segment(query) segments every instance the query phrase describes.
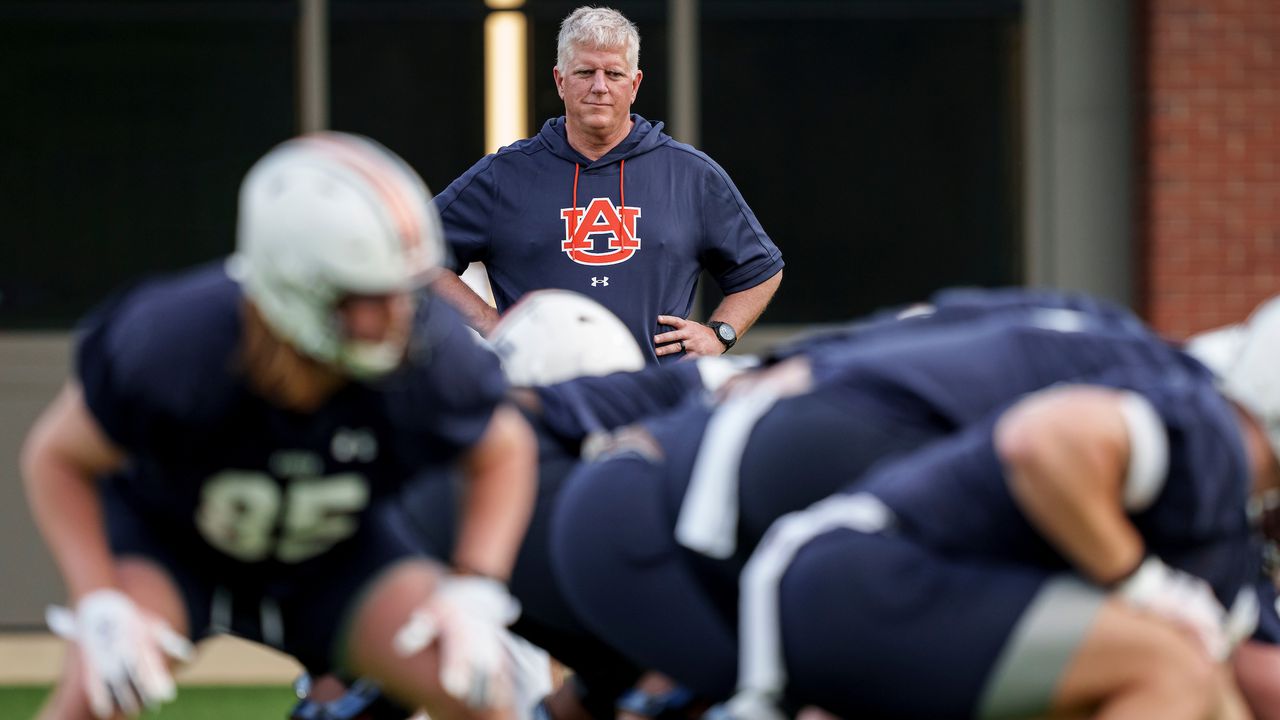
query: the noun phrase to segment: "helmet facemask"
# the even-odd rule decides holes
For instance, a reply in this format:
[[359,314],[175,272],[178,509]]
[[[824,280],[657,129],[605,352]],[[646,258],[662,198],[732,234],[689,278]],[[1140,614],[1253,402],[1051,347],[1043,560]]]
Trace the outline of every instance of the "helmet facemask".
[[340,301],[334,315],[335,331],[340,339],[336,362],[349,376],[361,380],[375,379],[392,371],[399,366],[407,350],[413,319],[417,306],[417,293],[401,292],[392,295],[375,298],[359,298],[352,300],[357,303],[376,303],[387,317],[375,339],[364,339],[353,336],[347,324],[352,320],[342,309],[344,303]]

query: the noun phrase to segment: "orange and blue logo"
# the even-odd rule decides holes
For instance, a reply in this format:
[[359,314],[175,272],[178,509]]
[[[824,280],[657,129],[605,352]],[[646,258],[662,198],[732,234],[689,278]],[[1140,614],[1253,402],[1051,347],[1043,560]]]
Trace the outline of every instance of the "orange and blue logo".
[[[615,206],[609,198],[595,198],[584,208],[563,208],[560,214],[565,223],[565,239],[562,244],[562,251],[576,263],[592,266],[612,265],[628,261],[641,247],[641,240],[636,234],[636,223],[641,214],[640,207]],[[604,242],[604,249],[596,249],[599,242]]]

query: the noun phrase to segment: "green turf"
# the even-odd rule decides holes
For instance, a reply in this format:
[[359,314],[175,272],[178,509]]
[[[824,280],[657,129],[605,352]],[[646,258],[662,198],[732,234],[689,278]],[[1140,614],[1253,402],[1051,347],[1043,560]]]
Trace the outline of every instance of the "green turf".
[[[284,720],[295,699],[292,691],[289,687],[223,686],[181,687],[176,701],[142,717],[168,720]],[[0,718],[7,720],[23,720],[33,717],[49,688],[44,687],[12,687],[0,686]]]

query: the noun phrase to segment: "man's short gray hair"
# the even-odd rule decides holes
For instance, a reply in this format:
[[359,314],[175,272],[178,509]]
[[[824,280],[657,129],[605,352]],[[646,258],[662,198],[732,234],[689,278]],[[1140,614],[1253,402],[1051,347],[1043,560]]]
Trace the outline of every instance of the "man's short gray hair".
[[579,46],[597,50],[612,50],[625,48],[624,56],[630,73],[634,73],[638,68],[640,38],[636,25],[618,11],[611,8],[583,6],[570,13],[562,22],[557,45],[557,67],[562,74],[566,73],[574,48]]

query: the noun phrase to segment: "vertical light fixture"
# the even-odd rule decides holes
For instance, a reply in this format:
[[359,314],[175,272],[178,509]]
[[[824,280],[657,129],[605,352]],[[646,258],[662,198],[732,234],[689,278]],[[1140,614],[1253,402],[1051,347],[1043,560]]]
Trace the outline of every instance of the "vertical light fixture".
[[[525,14],[518,9],[524,5],[524,0],[486,0],[486,6],[491,10],[486,17],[484,25],[485,87],[485,153],[493,153],[503,146],[528,136],[526,59],[527,55],[527,22]],[[492,306],[496,305],[486,270],[482,263],[472,263],[461,275],[462,280]]]
[[328,0],[299,0],[298,44],[298,58],[296,79],[298,131],[304,133],[327,129],[329,121],[329,102],[328,43],[329,15]]
[[486,0],[486,4],[492,11],[487,15],[484,26],[485,46],[485,153],[493,153],[502,146],[528,136],[527,106],[527,18],[519,9],[525,0]]

